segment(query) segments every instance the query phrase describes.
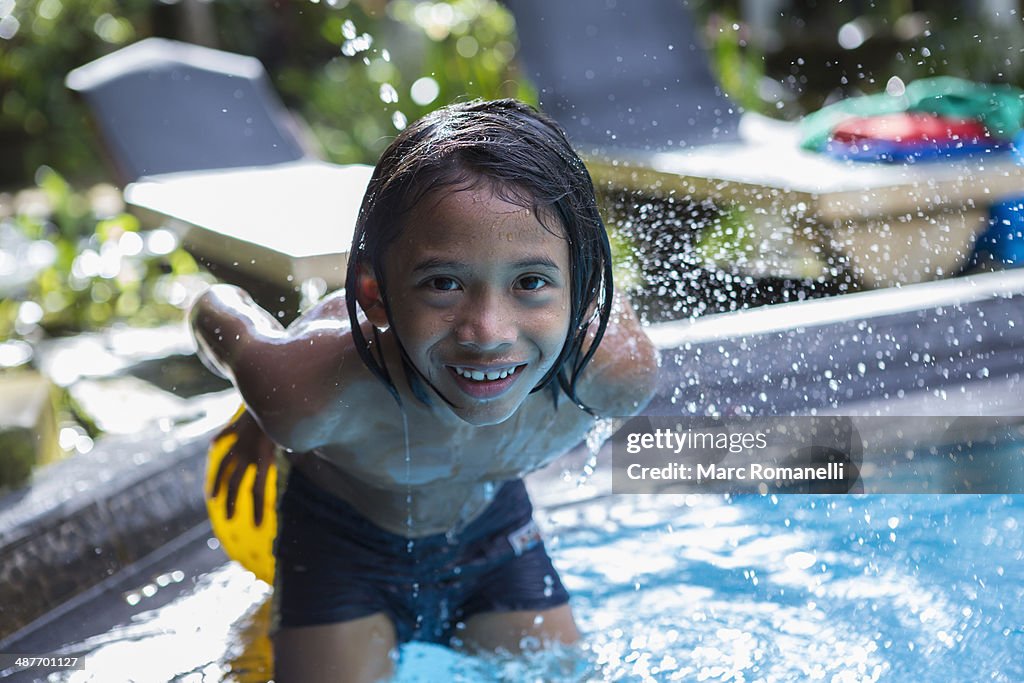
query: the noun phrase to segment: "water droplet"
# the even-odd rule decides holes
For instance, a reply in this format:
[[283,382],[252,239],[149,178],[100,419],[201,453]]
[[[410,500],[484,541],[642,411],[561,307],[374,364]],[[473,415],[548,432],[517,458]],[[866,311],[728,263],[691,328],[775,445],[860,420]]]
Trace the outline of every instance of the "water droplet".
[[430,77],[421,77],[414,82],[410,89],[410,98],[418,105],[423,106],[431,103],[438,97],[440,90],[437,81]]
[[803,551],[799,551],[787,555],[785,559],[785,564],[792,569],[805,570],[810,568],[816,563],[817,559],[814,553]]
[[886,87],[886,92],[891,96],[897,97],[905,95],[906,87],[903,81],[897,76],[893,76],[888,81]]
[[379,89],[379,97],[381,101],[387,104],[397,103],[399,99],[396,89],[389,83],[383,83]]

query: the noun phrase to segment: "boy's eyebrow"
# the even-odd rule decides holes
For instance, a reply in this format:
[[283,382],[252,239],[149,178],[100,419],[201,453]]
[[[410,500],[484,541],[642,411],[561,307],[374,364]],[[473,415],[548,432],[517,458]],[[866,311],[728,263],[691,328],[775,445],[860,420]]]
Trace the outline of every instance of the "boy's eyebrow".
[[447,270],[464,268],[464,264],[456,261],[443,259],[437,257],[433,257],[422,260],[413,267],[412,271],[415,272],[438,269],[447,269]]
[[[443,270],[460,270],[466,268],[466,264],[462,262],[436,257],[432,257],[424,260],[416,264],[412,270],[416,272],[438,269]],[[509,264],[510,268],[517,270],[533,268],[547,268],[559,271],[559,267],[552,259],[541,256],[522,259]]]
[[545,257],[532,257],[514,262],[510,265],[515,269],[525,269],[538,267],[545,268],[549,268],[555,270],[559,270],[559,266],[552,259]]

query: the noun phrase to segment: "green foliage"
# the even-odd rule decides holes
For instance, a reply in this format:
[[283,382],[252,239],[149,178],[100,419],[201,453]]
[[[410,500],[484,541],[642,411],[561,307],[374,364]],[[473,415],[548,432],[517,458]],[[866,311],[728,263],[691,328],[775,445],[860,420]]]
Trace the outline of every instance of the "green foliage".
[[181,249],[163,247],[160,242],[174,246],[172,237],[164,233],[162,241],[139,233],[138,219],[124,212],[104,217],[95,215],[86,196],[72,190],[66,181],[52,169],[43,166],[38,173],[38,186],[45,194],[51,213],[46,218],[20,213],[8,224],[28,239],[51,244],[53,257],[20,291],[6,293],[0,304],[0,338],[32,337],[38,329],[53,335],[100,328],[118,320],[146,326],[181,319],[188,276],[197,277],[198,269],[192,258]]
[[747,212],[736,207],[728,207],[700,232],[695,248],[698,258],[709,268],[728,268],[731,264],[742,263],[754,255],[757,248]]
[[98,178],[100,167],[93,134],[86,122],[83,109],[64,86],[63,79],[70,70],[149,33],[149,0],[17,0],[8,16],[2,19],[6,25],[0,36],[0,150],[0,185],[24,185],[40,165],[49,164],[80,177]]
[[[338,0],[281,4],[252,0],[222,0],[209,3],[158,3],[147,0],[17,0],[10,16],[18,27],[12,38],[0,38],[0,150],[0,185],[25,186],[38,166],[45,164],[76,180],[94,181],[103,174],[96,137],[82,104],[76,101],[62,83],[68,71],[123,46],[152,35],[212,43],[218,48],[260,57],[287,105],[306,118],[327,157],[335,162],[373,162],[404,121],[411,121],[439,106],[460,98],[513,96],[535,102],[536,97],[520,76],[514,62],[515,34],[513,18],[496,0],[451,0],[444,2]],[[414,102],[409,89],[423,76],[434,80],[438,95],[429,101]],[[214,28],[209,34],[187,28],[186,11]],[[430,83],[422,83],[418,92],[430,94]]]
[[[997,15],[995,8],[980,4],[976,7],[958,3],[925,3],[908,0],[875,0],[871,3],[825,2],[818,0],[788,0],[784,12],[763,19],[767,26],[749,24],[755,5],[737,0],[681,0],[693,11],[698,25],[705,25],[705,40],[713,67],[724,89],[746,109],[792,119],[809,113],[838,98],[882,92],[893,75],[906,83],[923,78],[946,75],[987,83],[1007,83],[1024,87],[1024,24],[1017,13]],[[847,29],[847,45],[840,45],[840,31]]]
[[21,430],[0,432],[0,491],[8,487],[13,488],[21,485],[27,481],[36,462],[36,453],[31,442]]
[[[297,44],[288,43],[274,60],[264,59],[284,100],[308,122],[329,159],[339,163],[374,163],[392,137],[407,123],[451,101],[473,98],[515,97],[536,103],[536,96],[519,75],[515,62],[515,27],[511,15],[494,0],[451,0],[437,3],[392,0],[382,12],[378,4],[337,2],[311,4],[300,14],[290,15],[291,26],[276,30],[300,36]],[[228,25],[223,14],[234,11],[229,4],[219,3],[219,26]],[[242,45],[235,46],[238,51],[259,54]]]
[[707,24],[707,31],[712,67],[723,89],[728,93],[747,111],[761,112],[766,109],[766,104],[762,99],[758,91],[758,84],[765,74],[763,56],[757,46],[749,44],[744,34],[746,29],[728,13],[711,15]]

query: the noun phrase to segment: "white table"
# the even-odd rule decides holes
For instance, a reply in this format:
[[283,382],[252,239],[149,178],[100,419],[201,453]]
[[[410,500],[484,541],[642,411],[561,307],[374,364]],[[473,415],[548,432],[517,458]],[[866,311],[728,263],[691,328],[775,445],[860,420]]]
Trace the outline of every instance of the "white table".
[[363,165],[340,166],[311,159],[277,165],[169,174],[143,178],[125,188],[125,201],[145,218],[154,217],[179,234],[185,247],[196,256],[242,274],[249,281],[263,282],[284,290],[292,290],[306,280],[320,277],[329,290],[343,286],[356,216],[373,168]]
[[975,159],[894,164],[846,162],[802,150],[783,135],[777,144],[740,143],[711,145],[688,151],[587,160],[599,183],[660,197],[704,199],[741,208],[760,225],[764,249],[780,248],[795,240],[822,246],[847,258],[856,274],[870,286],[884,286],[926,280],[951,274],[970,252],[974,240],[987,225],[988,206],[1002,198],[1024,194],[1024,167],[1016,165],[1008,154],[994,154]]

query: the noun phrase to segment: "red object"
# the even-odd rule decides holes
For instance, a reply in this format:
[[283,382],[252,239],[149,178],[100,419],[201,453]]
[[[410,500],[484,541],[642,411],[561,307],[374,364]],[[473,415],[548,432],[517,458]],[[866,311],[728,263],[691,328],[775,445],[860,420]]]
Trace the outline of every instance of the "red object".
[[832,140],[842,143],[855,144],[873,141],[886,141],[908,143],[948,142],[953,141],[975,142],[992,140],[988,131],[979,121],[955,119],[924,113],[900,113],[870,117],[853,118],[842,121],[832,132]]

